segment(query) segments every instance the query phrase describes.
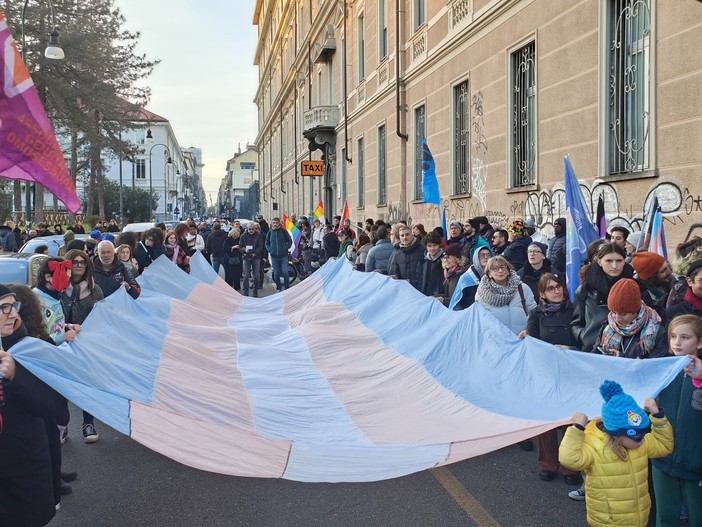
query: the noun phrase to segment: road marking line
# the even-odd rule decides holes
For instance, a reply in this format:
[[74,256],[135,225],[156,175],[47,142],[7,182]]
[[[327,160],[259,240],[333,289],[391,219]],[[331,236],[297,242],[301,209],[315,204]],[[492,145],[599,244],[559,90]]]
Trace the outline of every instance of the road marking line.
[[500,523],[492,516],[446,467],[430,468],[431,473],[478,527],[500,527]]

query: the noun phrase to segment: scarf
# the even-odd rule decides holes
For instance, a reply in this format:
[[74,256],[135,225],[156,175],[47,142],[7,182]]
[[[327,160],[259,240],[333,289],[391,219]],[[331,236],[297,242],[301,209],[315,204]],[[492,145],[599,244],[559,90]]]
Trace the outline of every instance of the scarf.
[[65,290],[69,283],[69,278],[66,271],[72,269],[72,262],[68,260],[60,261],[53,260],[48,262],[48,268],[52,275],[52,280],[51,285],[54,290],[59,293]]
[[486,275],[482,277],[478,286],[475,299],[478,302],[497,307],[505,306],[509,304],[512,299],[517,292],[520,281],[518,274],[512,269],[506,285],[500,285]]
[[625,264],[623,271],[618,277],[612,277],[606,274],[598,264],[594,263],[589,265],[584,274],[584,286],[589,290],[597,292],[599,297],[598,299],[601,303],[606,304],[609,292],[611,288],[616,282],[622,278],[633,278],[633,269],[629,264]]
[[171,258],[171,259],[173,263],[177,263],[180,247],[178,243],[174,244],[166,244],[165,246],[167,251],[173,251]]
[[684,299],[686,301],[698,312],[702,312],[702,299],[699,298],[693,293],[692,288],[688,287],[687,291],[685,292]]
[[569,301],[565,300],[559,303],[551,303],[547,302],[544,298],[539,298],[539,308],[546,317],[550,317],[559,312],[564,311],[568,307]]
[[608,315],[607,324],[602,331],[601,346],[604,350],[615,349],[621,352],[623,338],[639,336],[639,348],[638,357],[643,358],[649,355],[653,349],[658,331],[660,330],[661,319],[657,312],[646,305],[642,302],[641,307],[635,319],[627,326],[621,327],[617,324],[615,316],[611,311]]
[[456,274],[460,268],[459,266],[452,266],[454,267],[444,269],[444,279],[448,279]]

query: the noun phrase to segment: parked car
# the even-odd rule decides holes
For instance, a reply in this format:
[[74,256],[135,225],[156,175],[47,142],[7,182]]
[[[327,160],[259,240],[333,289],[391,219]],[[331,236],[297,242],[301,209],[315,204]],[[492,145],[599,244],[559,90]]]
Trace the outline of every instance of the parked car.
[[26,285],[32,287],[36,286],[38,273],[47,256],[42,254],[28,253],[5,253],[0,255],[0,283],[6,284],[11,283]]
[[[53,235],[49,236],[36,237],[29,240],[20,248],[19,253],[34,253],[37,247],[44,245],[48,245],[49,256],[57,257],[59,248],[65,244],[63,235]],[[86,234],[76,234],[74,239],[85,239],[90,236]]]

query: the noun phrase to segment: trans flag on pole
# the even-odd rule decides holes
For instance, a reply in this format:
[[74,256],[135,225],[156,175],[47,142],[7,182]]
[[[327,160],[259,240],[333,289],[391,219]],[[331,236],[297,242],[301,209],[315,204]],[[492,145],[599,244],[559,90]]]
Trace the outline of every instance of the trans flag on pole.
[[657,196],[655,193],[653,199],[647,211],[645,216],[640,238],[637,246],[637,250],[650,251],[658,254],[662,256],[667,260],[668,259],[667,248],[663,224],[663,218],[662,211]]
[[291,253],[293,257],[297,258],[298,254],[298,250],[299,244],[302,234],[299,229],[292,220],[285,215],[283,215],[283,227],[287,230],[291,237],[293,242],[293,248]]
[[590,244],[599,238],[596,230],[589,218],[583,195],[568,156],[564,156],[564,178],[566,209],[566,276],[569,295],[571,301],[575,301],[575,292],[579,284],[578,275],[583,262],[587,259],[587,249]]
[[425,136],[422,139],[422,200],[424,203],[441,204],[441,197],[435,167],[435,162],[432,154],[427,144]]
[[[389,479],[485,454],[569,423],[574,410],[595,417],[601,414],[602,399],[597,389],[605,379],[616,380],[636,401],[655,396],[690,362],[687,356],[634,360],[562,349],[531,337],[521,340],[478,303],[463,311],[451,311],[405,282],[379,274],[354,271],[346,259],[332,259],[304,281],[281,293],[261,298],[243,297],[220,278],[199,252],[191,258],[191,274],[186,274],[162,255],[138,279],[143,291],[135,302],[123,288],[96,304],[75,340],[57,347],[33,338],[25,338],[9,350],[15,359],[85,411],[134,440],[181,463],[201,470],[246,477],[279,478],[308,482],[359,482]],[[418,323],[410,323],[389,306],[408,306]]]
[[15,180],[23,180],[38,183],[55,195],[72,214],[80,211],[81,204],[52,127],[41,103],[35,86],[12,37],[6,20],[0,10],[0,72],[2,79],[0,94],[0,177]]

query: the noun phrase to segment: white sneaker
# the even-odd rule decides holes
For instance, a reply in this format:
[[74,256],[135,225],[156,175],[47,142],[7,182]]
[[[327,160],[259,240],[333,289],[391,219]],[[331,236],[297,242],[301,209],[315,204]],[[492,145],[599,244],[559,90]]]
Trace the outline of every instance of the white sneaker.
[[585,492],[583,487],[578,488],[578,489],[571,491],[568,493],[568,497],[576,501],[585,501],[586,495],[585,497]]

